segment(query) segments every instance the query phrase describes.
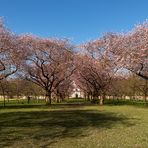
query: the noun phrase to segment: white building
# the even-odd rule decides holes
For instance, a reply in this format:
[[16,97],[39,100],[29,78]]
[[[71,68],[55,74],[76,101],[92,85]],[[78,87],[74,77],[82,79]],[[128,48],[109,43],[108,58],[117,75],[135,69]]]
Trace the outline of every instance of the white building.
[[74,88],[70,97],[71,98],[84,98],[84,93],[79,89],[75,83],[74,81],[73,84]]

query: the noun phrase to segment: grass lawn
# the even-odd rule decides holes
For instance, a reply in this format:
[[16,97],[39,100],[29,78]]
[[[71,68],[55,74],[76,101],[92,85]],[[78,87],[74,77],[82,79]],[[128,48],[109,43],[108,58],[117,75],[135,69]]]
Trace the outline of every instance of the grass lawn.
[[0,109],[0,148],[8,147],[13,148],[36,148],[40,147],[47,148],[45,147],[54,148],[148,148],[148,108],[129,105],[106,105],[102,106],[85,104],[68,104],[56,104],[49,107],[41,104],[37,105],[29,105],[23,104],[15,106],[8,106],[4,109],[2,106]]

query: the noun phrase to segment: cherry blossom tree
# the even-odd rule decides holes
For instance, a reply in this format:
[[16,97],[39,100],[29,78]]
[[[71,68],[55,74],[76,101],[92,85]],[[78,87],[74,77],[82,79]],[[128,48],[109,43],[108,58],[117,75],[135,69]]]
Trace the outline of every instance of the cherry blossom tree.
[[49,39],[43,39],[29,35],[28,35],[21,37],[23,44],[27,54],[26,55],[24,62],[23,69],[23,74],[27,80],[28,80],[38,85],[43,88],[46,92],[47,100],[47,104],[51,104],[51,99],[52,93],[61,83],[67,79],[72,75],[75,68],[74,69],[73,58],[73,54],[72,47],[67,40]]
[[13,74],[17,71],[19,63],[19,53],[20,53],[18,49],[17,42],[17,36],[8,30],[5,26],[2,20],[0,18],[0,80],[1,80]]
[[105,36],[106,40],[110,40],[110,44],[108,46],[107,53],[111,55],[117,65],[130,71],[134,73],[144,79],[148,80],[148,22],[146,22],[142,24],[137,26],[131,31],[127,33],[123,34],[120,34],[116,35],[112,33]]
[[100,105],[102,105],[104,101],[106,93],[106,92],[110,85],[110,83],[116,72],[115,67],[113,67],[111,62],[104,57],[102,51],[101,54],[96,51],[96,54],[93,53],[94,57],[93,55],[92,57],[92,51],[94,47],[94,41],[91,45],[90,43],[85,46],[86,50],[87,50],[88,47],[90,51],[91,47],[92,47],[92,49],[90,55],[89,53],[84,55],[79,56],[78,65],[80,66],[77,66],[78,68],[77,76],[76,76],[79,82],[79,87],[86,92],[87,95],[93,97],[93,98],[97,98],[100,96],[101,96],[100,101]]

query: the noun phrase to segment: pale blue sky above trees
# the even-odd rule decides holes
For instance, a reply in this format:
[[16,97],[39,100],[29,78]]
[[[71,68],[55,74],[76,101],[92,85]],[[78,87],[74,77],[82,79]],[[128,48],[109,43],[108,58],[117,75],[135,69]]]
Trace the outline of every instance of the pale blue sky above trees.
[[128,31],[133,28],[135,24],[141,23],[145,21],[148,17],[148,0],[0,0],[0,16],[4,17],[5,22],[8,28],[9,28],[16,33],[20,34],[29,32],[38,35],[42,37],[58,37],[63,38],[65,37],[71,39],[75,43],[82,43],[86,41],[100,37],[103,33],[108,32],[120,32],[124,31],[124,32]]

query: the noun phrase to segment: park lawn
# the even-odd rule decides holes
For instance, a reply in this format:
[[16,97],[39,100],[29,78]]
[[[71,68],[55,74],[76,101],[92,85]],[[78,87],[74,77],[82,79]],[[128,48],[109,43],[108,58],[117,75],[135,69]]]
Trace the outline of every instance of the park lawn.
[[5,108],[0,107],[0,147],[21,148],[36,148],[40,147],[47,148],[45,147],[56,148],[148,148],[148,107],[137,107],[129,105],[119,105],[114,106],[110,105],[106,105],[102,106],[85,104],[68,104],[56,104],[49,107],[41,104],[39,105],[27,105],[9,106]]

